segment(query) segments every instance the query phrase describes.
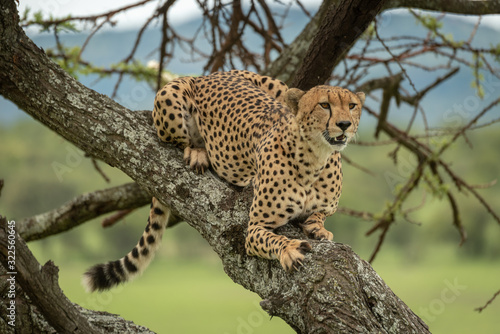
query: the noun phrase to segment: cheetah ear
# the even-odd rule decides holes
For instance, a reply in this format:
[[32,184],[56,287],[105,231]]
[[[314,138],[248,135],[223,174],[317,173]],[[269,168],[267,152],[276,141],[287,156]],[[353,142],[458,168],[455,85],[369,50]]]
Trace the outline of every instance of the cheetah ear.
[[284,98],[284,101],[287,106],[291,109],[292,113],[296,115],[298,110],[298,105],[299,101],[301,98],[305,93],[305,92],[299,89],[295,88],[291,88],[286,91]]
[[362,105],[363,103],[364,105],[365,99],[365,93],[361,92],[357,92],[356,94],[360,100]]

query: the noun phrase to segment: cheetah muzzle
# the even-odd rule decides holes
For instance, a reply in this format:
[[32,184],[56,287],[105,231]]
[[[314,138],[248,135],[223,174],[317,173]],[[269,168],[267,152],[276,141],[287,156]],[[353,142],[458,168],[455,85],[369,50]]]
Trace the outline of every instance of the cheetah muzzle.
[[[324,227],[325,218],[336,212],[342,188],[341,151],[356,134],[365,97],[364,93],[354,93],[341,87],[317,86],[306,92],[288,87],[281,81],[246,71],[217,72],[207,76],[179,78],[169,83],[157,93],[153,112],[154,126],[160,139],[184,148],[184,160],[194,171],[202,173],[210,167],[222,178],[233,185],[244,187],[252,183],[254,195],[250,211],[245,246],[247,254],[268,259],[278,259],[285,270],[291,271],[299,268],[311,246],[306,240],[291,239],[274,233],[275,229],[301,216],[300,226],[308,238],[320,240],[333,240],[333,234]],[[152,258],[170,218],[170,210],[153,197],[147,226],[138,244],[122,259],[91,267],[84,275],[84,283],[90,291],[107,289],[130,279],[144,270]]]
[[323,135],[330,145],[338,145],[345,146],[347,143],[347,137],[343,134],[339,136],[333,138],[329,135],[328,131],[324,130]]

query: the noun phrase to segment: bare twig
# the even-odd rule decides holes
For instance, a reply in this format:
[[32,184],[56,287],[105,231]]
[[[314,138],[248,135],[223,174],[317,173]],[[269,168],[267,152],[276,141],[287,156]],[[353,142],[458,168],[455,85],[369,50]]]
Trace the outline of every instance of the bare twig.
[[362,171],[367,174],[371,175],[372,176],[376,176],[376,174],[372,171],[369,169],[364,167],[357,163],[353,161],[344,154],[343,153],[342,158],[343,163],[344,161],[354,167]]
[[489,188],[493,186],[497,183],[497,179],[495,179],[487,183],[483,184],[481,184],[471,185],[471,188],[476,189],[484,189]]
[[108,217],[103,220],[101,224],[103,228],[106,228],[111,226],[115,224],[134,211],[134,209],[128,209],[124,210],[121,210],[111,216]]
[[374,217],[372,213],[364,211],[359,211],[347,208],[341,207],[339,207],[337,211],[337,213],[338,213],[354,217],[360,218],[366,221],[373,221]]
[[486,302],[486,304],[481,307],[474,309],[480,313],[481,312],[491,304],[495,299],[499,294],[500,296],[500,291],[499,289],[492,297],[491,299]]
[[167,18],[167,13],[169,8],[174,4],[175,0],[169,0],[158,10],[158,14],[162,16],[162,38],[160,48],[159,68],[158,70],[156,90],[160,90],[162,86],[162,74],[164,66],[165,58],[167,54],[166,50],[167,44],[170,40],[168,35],[169,31],[169,24]]
[[441,155],[446,149],[450,147],[452,143],[456,141],[461,135],[464,135],[465,131],[469,129],[473,125],[483,116],[491,109],[500,103],[500,98],[498,98],[492,102],[486,107],[482,110],[467,124],[461,129],[455,133],[451,140],[441,147],[440,152],[439,150],[438,155]]
[[104,180],[108,183],[111,181],[109,178],[100,167],[96,159],[92,158],[91,160],[95,170],[102,176]]
[[413,82],[409,76],[406,70],[402,65],[400,61],[400,58],[395,56],[392,52],[391,50],[386,44],[380,36],[378,32],[377,25],[375,25],[374,29],[376,36],[379,41],[383,46],[387,52],[391,55],[392,58],[399,67],[406,78],[415,92],[416,93],[418,94],[418,91],[415,86]]
[[397,193],[393,202],[384,212],[382,216],[376,224],[371,229],[366,232],[367,236],[379,229],[382,229],[379,239],[371,256],[369,262],[372,263],[379,251],[389,228],[395,219],[395,214],[400,211],[403,203],[409,195],[417,186],[423,174],[424,169],[427,161],[423,160],[418,165],[411,175],[406,183]]

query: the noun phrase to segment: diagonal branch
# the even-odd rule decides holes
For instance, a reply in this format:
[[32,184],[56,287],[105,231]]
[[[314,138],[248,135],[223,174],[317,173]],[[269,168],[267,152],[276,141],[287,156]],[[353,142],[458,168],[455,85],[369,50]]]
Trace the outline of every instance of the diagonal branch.
[[303,61],[296,74],[292,86],[305,90],[317,85],[326,83],[335,67],[361,34],[363,33],[381,9],[386,0],[375,0],[371,1],[355,0],[342,0],[337,4],[331,4],[327,10],[326,15],[308,49]]
[[[34,303],[40,307],[41,311],[50,324],[60,333],[79,333],[86,334],[99,333],[65,296],[57,283],[57,275],[58,269],[50,261],[41,267],[24,242],[15,231],[15,221],[8,222],[4,217],[0,217],[0,263],[8,270],[7,274],[14,282],[18,282]],[[8,262],[13,259],[16,261]]]
[[323,20],[329,6],[339,0],[324,0],[317,12],[307,25],[292,43],[286,48],[280,54],[262,73],[262,74],[277,78],[290,85],[294,79],[295,74],[303,59],[300,55],[305,54],[318,30],[320,24]]

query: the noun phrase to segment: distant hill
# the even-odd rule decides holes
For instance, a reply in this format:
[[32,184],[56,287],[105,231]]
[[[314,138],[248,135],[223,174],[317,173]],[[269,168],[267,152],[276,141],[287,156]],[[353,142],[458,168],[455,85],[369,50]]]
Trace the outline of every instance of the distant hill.
[[[84,52],[85,59],[102,66],[118,62],[128,54],[136,37],[137,31],[105,31],[94,36]],[[426,98],[423,107],[433,110],[428,116],[437,122],[443,119],[445,113],[457,103],[462,103],[465,97],[474,97],[475,92],[470,86],[472,78],[470,69],[463,66],[460,72]],[[395,10],[383,14],[381,20],[380,34],[384,36],[403,35],[423,36],[426,32],[423,28],[415,23],[415,19],[404,10]],[[131,109],[152,109],[154,93],[148,85],[126,78],[121,86],[116,100]],[[181,74],[201,74],[204,61],[191,61],[191,56],[183,48],[175,47],[175,58],[166,66],[170,71]],[[160,43],[160,32],[158,27],[152,27],[145,32],[136,56],[144,62],[158,58],[157,48]],[[473,28],[473,23],[462,20],[453,15],[448,15],[443,19],[445,30],[453,34],[455,40],[467,39]],[[292,10],[284,24],[286,28],[283,32],[283,37],[289,44],[302,29],[308,21],[302,12]],[[26,116],[12,103],[0,96],[0,124],[9,125]],[[80,77],[81,82],[91,88],[103,94],[111,95],[116,81],[116,77],[98,80],[97,76]],[[475,45],[487,47],[492,43],[496,44],[500,42],[498,31],[485,26],[481,26],[474,40]],[[407,66],[407,71],[418,89],[428,84],[432,77],[424,71]],[[61,36],[61,41],[67,45],[81,45],[88,35],[81,33],[70,33]],[[54,36],[46,34],[38,34],[30,36],[41,48],[50,48],[55,46]],[[174,27],[179,31],[190,35],[194,34],[201,21],[195,20]],[[260,48],[259,40],[250,34],[246,39],[255,49]],[[498,88],[500,84],[495,86],[495,91],[480,105],[486,105],[499,95]],[[422,60],[428,65],[435,63],[439,60],[433,56],[423,56]],[[383,75],[382,68],[372,68],[369,76],[374,77]],[[202,40],[197,46],[207,49]],[[402,108],[401,113],[405,113],[411,109]],[[411,92],[411,88],[406,82],[405,86]]]

